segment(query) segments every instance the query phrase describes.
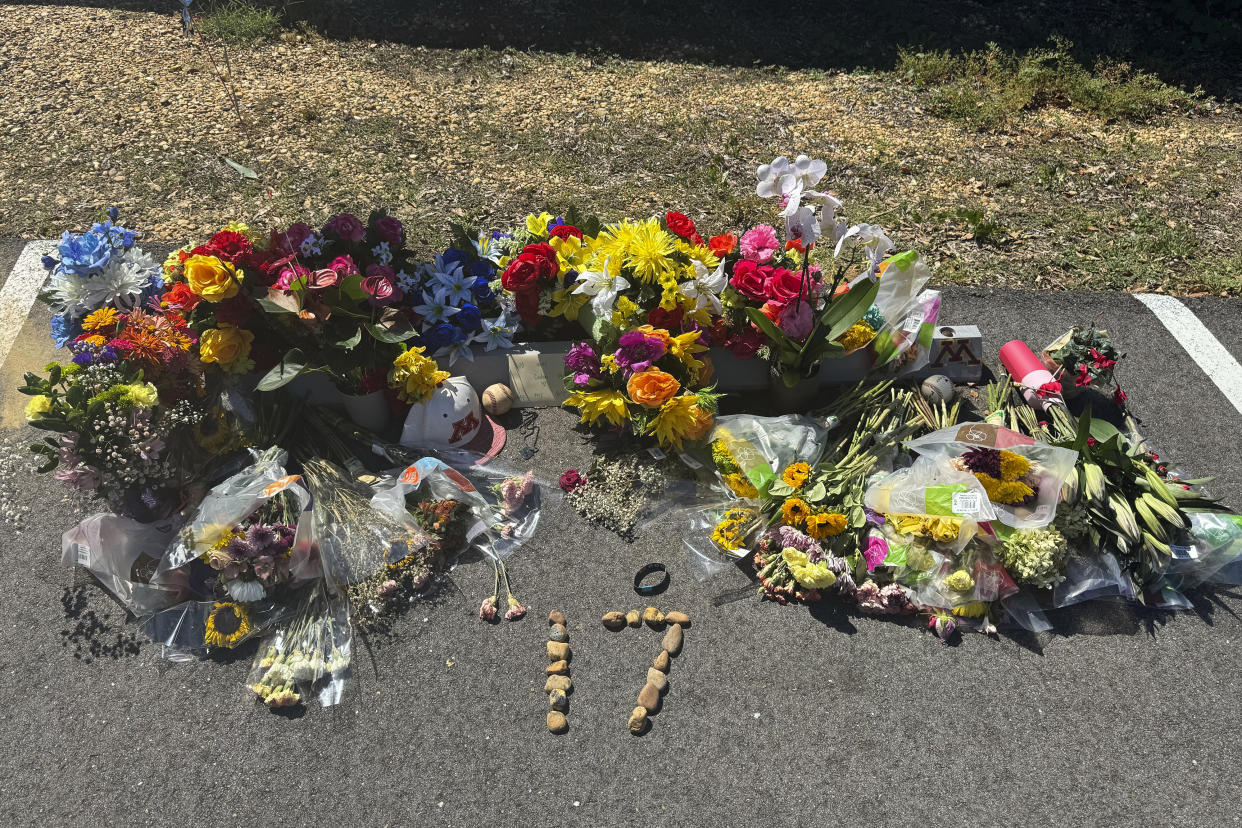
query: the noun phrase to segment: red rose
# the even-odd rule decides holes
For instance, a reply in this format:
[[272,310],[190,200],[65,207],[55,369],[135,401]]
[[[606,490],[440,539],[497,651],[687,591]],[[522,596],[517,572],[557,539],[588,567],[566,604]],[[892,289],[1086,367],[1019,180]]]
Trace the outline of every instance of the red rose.
[[679,212],[668,212],[666,215],[666,224],[669,230],[676,235],[686,239],[690,239],[697,235],[695,224],[690,218]]
[[541,282],[551,282],[559,273],[559,264],[555,250],[546,244],[540,243],[526,246],[517,258],[509,263],[501,278],[502,286],[515,294],[537,289]]
[[671,331],[680,330],[684,315],[683,309],[679,306],[672,311],[667,311],[657,306],[650,311],[647,318],[650,325],[655,328]]
[[572,225],[562,224],[550,229],[550,237],[565,238],[572,236],[582,241],[584,236],[580,229]]
[[[736,263],[730,283],[740,293],[745,297],[754,301],[762,302],[765,298],[765,286],[766,274],[762,272],[760,266],[753,261],[741,260]],[[770,268],[763,268],[763,270],[770,270]]]
[[179,308],[187,312],[191,311],[202,300],[185,283],[176,283],[162,296],[161,301],[171,308]]
[[710,238],[707,246],[717,257],[723,257],[733,252],[736,248],[738,239],[736,235],[732,234],[721,234]]
[[251,314],[251,306],[249,301],[241,296],[237,296],[219,303],[216,307],[216,322],[226,323],[239,327],[243,327],[249,319]]
[[217,251],[216,255],[220,258],[234,264],[249,257],[253,250],[251,242],[242,234],[232,231],[221,231],[214,235],[209,242],[210,246]]
[[520,258],[530,256],[535,261],[539,268],[539,280],[544,281],[551,281],[559,275],[560,267],[556,250],[546,243],[529,244],[524,248]]
[[[784,268],[772,269],[765,283],[765,294],[768,299],[781,305],[789,304],[798,298],[805,291],[799,274]],[[809,298],[803,294],[804,299]]]
[[381,241],[386,242],[392,247],[398,247],[402,243],[403,233],[402,223],[398,219],[388,216],[381,216],[375,220],[373,227],[375,234]]

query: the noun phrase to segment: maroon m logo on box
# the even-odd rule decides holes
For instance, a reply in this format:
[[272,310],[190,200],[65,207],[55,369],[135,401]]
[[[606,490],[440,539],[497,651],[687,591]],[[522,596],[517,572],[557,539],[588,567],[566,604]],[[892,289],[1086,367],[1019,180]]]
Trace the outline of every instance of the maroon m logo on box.
[[941,340],[936,359],[932,362],[932,366],[937,367],[952,364],[980,365],[981,361],[972,349],[973,339],[954,339],[952,340]]

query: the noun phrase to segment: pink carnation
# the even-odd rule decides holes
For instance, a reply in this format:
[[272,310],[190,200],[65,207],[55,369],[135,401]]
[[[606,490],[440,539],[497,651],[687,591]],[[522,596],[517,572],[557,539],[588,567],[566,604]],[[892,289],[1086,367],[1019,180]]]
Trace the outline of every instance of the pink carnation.
[[759,225],[746,232],[741,238],[740,247],[743,258],[752,261],[762,264],[771,260],[779,246],[774,228],[768,225]]

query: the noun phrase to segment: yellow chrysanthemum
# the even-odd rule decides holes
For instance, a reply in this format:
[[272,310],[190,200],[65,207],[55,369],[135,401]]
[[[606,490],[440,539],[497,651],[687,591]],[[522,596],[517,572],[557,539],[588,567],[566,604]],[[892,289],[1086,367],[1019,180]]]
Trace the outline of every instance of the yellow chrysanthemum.
[[674,250],[674,237],[663,229],[657,220],[652,218],[638,224],[627,247],[625,264],[633,270],[638,281],[648,284],[658,282],[663,274],[675,272],[675,264],[670,257]]
[[681,449],[685,436],[695,430],[699,424],[697,406],[698,398],[694,395],[688,394],[672,398],[662,406],[648,427],[648,433],[654,433],[661,446]]
[[804,485],[810,474],[810,465],[804,462],[797,462],[787,466],[782,475],[782,480],[795,489],[799,489]]
[[1006,481],[1014,481],[1026,475],[1030,468],[1030,462],[1023,456],[1007,450],[999,451],[1001,478]]
[[153,384],[149,383],[136,383],[126,386],[128,399],[136,406],[142,408],[153,408],[158,402],[158,392],[156,388]]
[[244,639],[251,631],[251,627],[248,610],[242,605],[232,602],[216,602],[207,619],[204,639],[205,645],[231,648]]
[[723,479],[736,496],[743,498],[757,498],[759,493],[751,481],[743,474],[739,472],[728,473],[723,475]]
[[619,268],[633,239],[637,227],[636,223],[629,221],[622,221],[606,226],[596,238],[597,264],[602,265],[604,258],[611,258],[613,266]]
[[101,308],[92,312],[86,316],[82,323],[83,330],[88,331],[97,331],[114,329],[120,314],[113,308]]
[[564,404],[575,407],[579,410],[582,423],[595,424],[603,419],[613,426],[622,426],[629,420],[629,414],[626,399],[621,392],[613,390],[599,390],[595,391],[573,391]]
[[527,230],[531,235],[542,238],[548,236],[548,224],[554,217],[546,212],[541,212],[538,216],[534,215],[528,215],[525,222]]
[[[708,248],[692,244],[679,238],[675,243],[675,249],[679,252],[684,254],[692,260],[699,261],[710,270],[715,269],[719,263],[717,256]],[[683,271],[683,279],[694,279],[695,272],[692,266],[687,266]]]
[[791,547],[787,547],[780,552],[782,559],[799,585],[809,589],[827,588],[833,586],[837,578],[824,561],[811,563],[806,553]]
[[799,498],[789,498],[783,504],[781,508],[782,521],[787,525],[796,527],[803,525],[811,511],[806,502]]
[[852,326],[836,340],[849,352],[865,346],[874,338],[876,331],[866,322],[861,320]]
[[945,586],[949,589],[956,592],[967,592],[973,589],[975,584],[974,579],[966,569],[959,569],[946,577],[944,581]]
[[439,370],[434,360],[424,356],[425,347],[415,345],[395,359],[388,378],[389,385],[396,391],[399,398],[406,402],[415,404],[423,402],[431,396],[437,386],[450,377],[450,372]]

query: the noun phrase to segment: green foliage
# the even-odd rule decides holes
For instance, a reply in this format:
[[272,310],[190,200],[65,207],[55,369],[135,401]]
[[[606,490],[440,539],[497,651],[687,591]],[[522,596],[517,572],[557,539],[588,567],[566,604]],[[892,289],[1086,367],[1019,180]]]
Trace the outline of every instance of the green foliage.
[[206,12],[197,18],[196,24],[203,35],[209,39],[238,43],[251,43],[256,41],[273,39],[280,32],[282,15],[280,10],[266,5],[260,5],[244,0],[219,0],[208,5]]
[[1091,71],[1072,57],[1070,41],[1053,37],[1050,46],[1020,54],[1004,51],[993,43],[983,50],[954,55],[949,52],[900,52],[897,71],[909,81],[927,89],[929,108],[934,114],[981,130],[1001,127],[1020,112],[1048,107],[1062,107],[1093,113],[1105,119],[1141,121],[1169,111],[1191,109],[1205,98],[1200,90],[1189,92],[1166,84],[1155,75],[1134,69],[1129,64],[1100,60]]

